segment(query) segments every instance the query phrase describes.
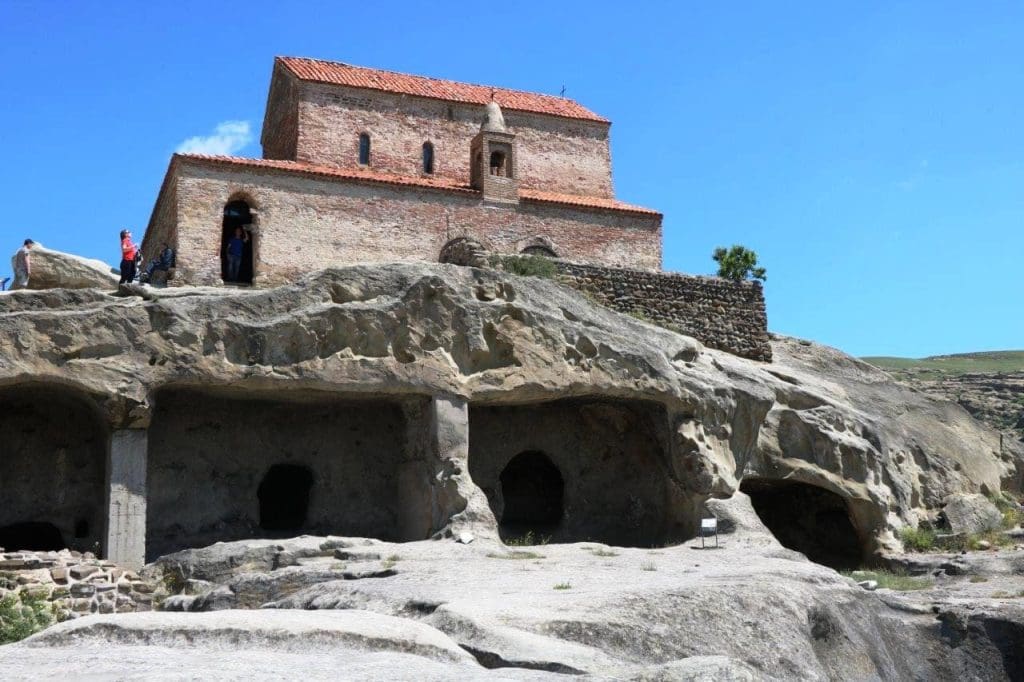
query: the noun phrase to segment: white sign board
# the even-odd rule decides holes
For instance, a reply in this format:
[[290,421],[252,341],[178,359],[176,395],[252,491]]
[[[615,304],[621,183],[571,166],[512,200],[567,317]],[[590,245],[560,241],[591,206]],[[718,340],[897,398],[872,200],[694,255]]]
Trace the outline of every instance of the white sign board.
[[717,518],[706,518],[701,520],[701,530],[708,532],[717,532]]

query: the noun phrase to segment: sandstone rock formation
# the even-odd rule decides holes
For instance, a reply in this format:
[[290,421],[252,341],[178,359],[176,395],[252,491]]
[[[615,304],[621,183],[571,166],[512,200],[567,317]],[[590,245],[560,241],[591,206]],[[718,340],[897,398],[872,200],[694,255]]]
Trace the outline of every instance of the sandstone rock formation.
[[[131,527],[152,560],[141,578],[173,589],[163,608],[186,612],[82,618],[0,651],[0,666],[12,676],[63,674],[62,664],[105,675],[155,676],[182,666],[257,678],[288,672],[313,679],[350,675],[370,679],[538,679],[583,672],[600,679],[1012,679],[1019,674],[1022,619],[1009,597],[987,601],[983,615],[952,601],[940,607],[861,589],[825,566],[853,567],[898,544],[894,530],[937,517],[950,496],[1019,487],[1024,457],[998,447],[998,436],[959,408],[894,383],[886,374],[829,348],[782,337],[773,340],[774,363],[757,363],[703,347],[692,339],[602,308],[556,283],[457,266],[406,264],[326,271],[274,290],[210,289],[16,292],[0,298],[0,437],[9,447],[2,472],[19,487],[0,511],[0,541],[43,521],[67,542],[95,543],[108,511],[89,504],[130,491],[146,504],[109,518]],[[721,549],[701,550],[693,539],[701,516],[719,517]],[[465,533],[477,538],[470,544],[435,540]],[[956,573],[953,559],[933,570]]]
[[[104,262],[46,248],[37,244],[31,251],[31,262],[32,272],[26,289],[37,290],[59,288],[77,289],[98,288],[111,290],[116,288],[119,277],[113,273],[111,267]],[[12,271],[14,258],[12,256]]]
[[[892,530],[936,515],[948,495],[991,492],[1020,481],[1020,458],[998,450],[998,436],[958,408],[897,385],[886,374],[829,348],[777,337],[769,365],[704,348],[688,337],[609,311],[552,282],[447,265],[405,264],[324,271],[290,286],[255,291],[135,288],[136,296],[113,296],[98,291],[19,293],[0,299],[0,386],[23,420],[59,398],[79,406],[61,413],[99,421],[99,436],[75,446],[87,429],[39,434],[47,452],[62,447],[92,458],[104,432],[145,429],[149,432],[147,554],[152,558],[171,550],[275,532],[348,532],[394,540],[413,540],[468,530],[484,538],[536,530],[556,541],[593,540],[652,547],[693,537],[706,500],[747,490],[762,517],[785,543],[835,567],[860,564],[880,548],[897,546]],[[310,500],[299,521],[262,519],[261,498],[287,497],[289,484]],[[45,458],[23,456],[7,465],[25,471],[23,499],[49,494]],[[522,476],[547,467],[546,485],[561,491],[559,509],[525,495]],[[801,520],[788,519],[780,500],[800,499]],[[69,509],[57,529],[71,536],[77,511]],[[341,447],[349,454],[337,460],[315,454]],[[515,467],[520,456],[551,465]],[[64,495],[96,495],[91,487]],[[0,427],[14,429],[11,415]]]
[[[54,627],[18,645],[0,648],[0,667],[13,678],[55,676],[70,667],[98,677],[159,678],[195,675],[257,679],[286,676],[307,679],[556,679],[577,673],[598,680],[768,680],[1015,679],[1024,668],[1024,614],[1013,595],[990,598],[993,588],[962,575],[943,578],[946,595],[863,591],[851,580],[779,546],[758,521],[744,495],[712,503],[718,512],[738,523],[716,549],[700,550],[699,542],[658,549],[614,548],[596,542],[511,548],[487,539],[466,545],[446,540],[397,544],[357,538],[321,537],[227,543],[167,556],[145,571],[166,584],[189,584],[175,607],[187,611],[88,617]],[[957,590],[974,590],[976,608],[956,599]],[[1007,563],[1007,572],[1024,557],[1019,550]]]

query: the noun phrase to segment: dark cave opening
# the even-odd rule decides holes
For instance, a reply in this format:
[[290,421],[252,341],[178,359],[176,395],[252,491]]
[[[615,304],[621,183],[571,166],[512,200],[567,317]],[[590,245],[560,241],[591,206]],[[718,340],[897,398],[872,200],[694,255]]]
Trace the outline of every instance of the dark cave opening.
[[754,509],[763,522],[783,546],[803,553],[812,561],[839,570],[855,569],[863,565],[864,555],[859,536],[851,520],[847,503],[841,496],[818,486],[792,481],[757,479],[744,479],[739,490],[750,496]]
[[302,529],[306,521],[309,507],[310,492],[313,485],[313,474],[307,467],[293,464],[273,464],[263,478],[258,489],[260,527],[265,530],[276,531],[297,531]]
[[504,506],[500,521],[499,531],[502,538],[518,537],[532,531],[535,535],[550,532],[561,521],[563,514],[564,480],[560,471],[545,453],[538,451],[527,451],[514,456],[501,472],[499,479]]
[[54,524],[46,522],[23,522],[9,525],[0,528],[0,546],[8,551],[28,550],[35,551],[58,551],[66,547],[62,533]]

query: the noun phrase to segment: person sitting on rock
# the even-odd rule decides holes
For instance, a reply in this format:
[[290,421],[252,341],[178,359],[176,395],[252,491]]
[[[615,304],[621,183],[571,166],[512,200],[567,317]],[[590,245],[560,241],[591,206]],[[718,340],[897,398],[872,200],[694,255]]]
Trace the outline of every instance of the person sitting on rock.
[[162,243],[159,257],[149,263],[144,273],[140,278],[140,282],[149,282],[154,272],[158,270],[168,272],[175,264],[175,257],[174,250],[166,243]]
[[12,289],[27,288],[31,274],[31,263],[30,252],[36,243],[31,239],[26,239],[20,249],[16,252],[14,260],[14,267],[15,275]]

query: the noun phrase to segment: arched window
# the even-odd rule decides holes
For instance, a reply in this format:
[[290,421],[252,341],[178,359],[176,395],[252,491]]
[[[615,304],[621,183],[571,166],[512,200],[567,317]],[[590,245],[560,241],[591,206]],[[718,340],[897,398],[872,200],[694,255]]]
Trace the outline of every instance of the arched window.
[[491,152],[490,159],[490,175],[503,176],[507,175],[505,165],[505,154],[499,151]]
[[424,142],[422,150],[423,172],[431,175],[434,171],[434,148],[431,142]]
[[361,133],[359,137],[359,165],[370,165],[370,140],[369,135],[365,133]]

